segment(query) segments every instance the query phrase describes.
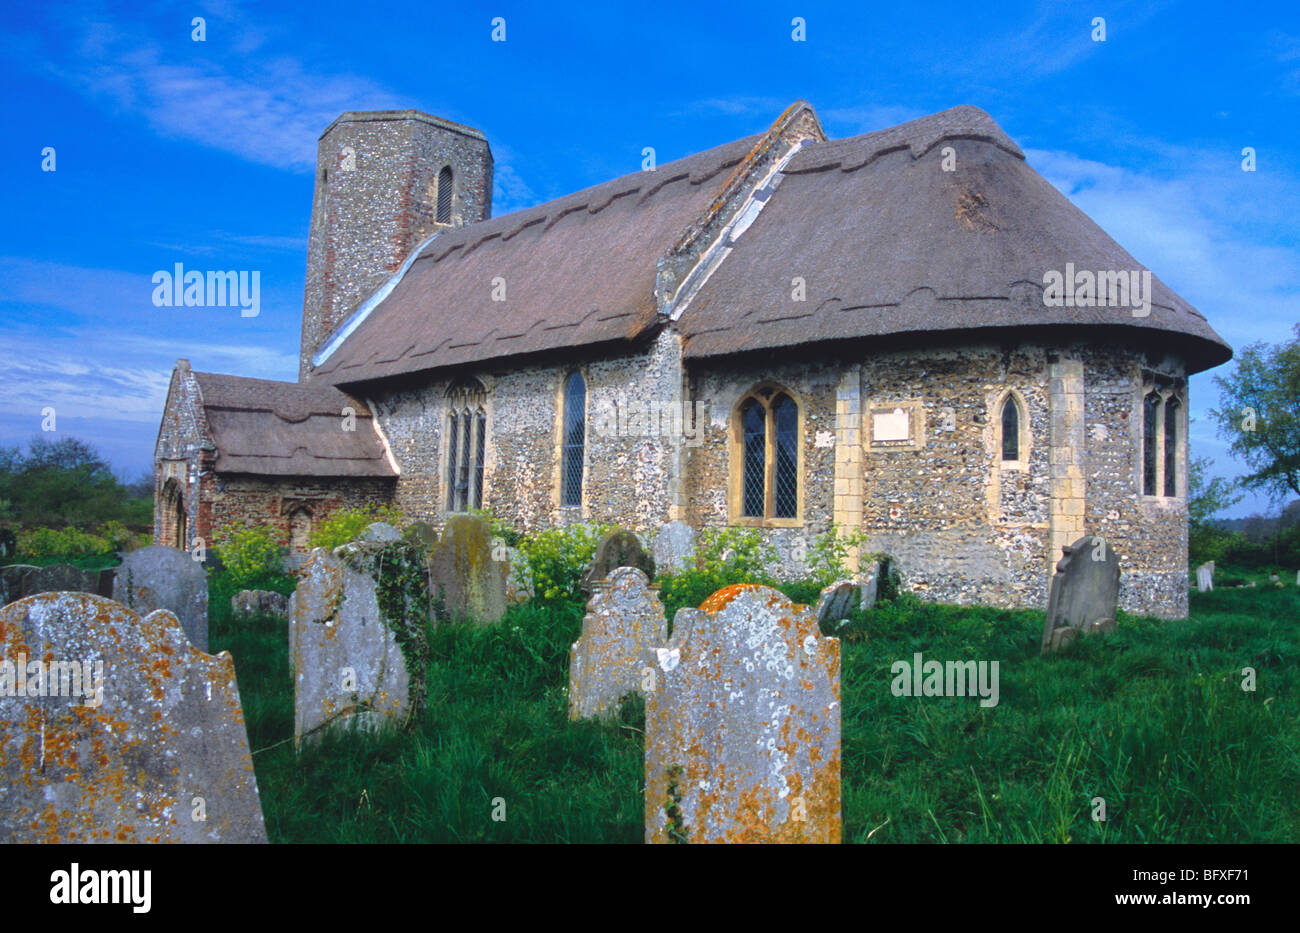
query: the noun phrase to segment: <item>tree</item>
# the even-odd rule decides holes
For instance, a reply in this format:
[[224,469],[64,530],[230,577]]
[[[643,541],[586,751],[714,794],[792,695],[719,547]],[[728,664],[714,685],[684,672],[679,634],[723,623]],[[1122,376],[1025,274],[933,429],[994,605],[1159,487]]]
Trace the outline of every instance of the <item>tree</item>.
[[1221,407],[1210,412],[1218,422],[1218,435],[1231,439],[1230,451],[1245,461],[1254,471],[1240,479],[1242,485],[1263,491],[1276,499],[1284,498],[1288,490],[1300,496],[1300,327],[1298,323],[1295,339],[1274,346],[1262,343],[1251,344],[1242,350],[1235,369],[1227,378],[1217,376],[1214,381],[1220,390]]
[[1194,566],[1212,560],[1219,560],[1237,536],[1214,525],[1214,516],[1239,501],[1242,495],[1234,491],[1236,483],[1221,476],[1206,480],[1206,473],[1212,462],[1209,458],[1199,457],[1189,460],[1188,510],[1189,526],[1189,561]]

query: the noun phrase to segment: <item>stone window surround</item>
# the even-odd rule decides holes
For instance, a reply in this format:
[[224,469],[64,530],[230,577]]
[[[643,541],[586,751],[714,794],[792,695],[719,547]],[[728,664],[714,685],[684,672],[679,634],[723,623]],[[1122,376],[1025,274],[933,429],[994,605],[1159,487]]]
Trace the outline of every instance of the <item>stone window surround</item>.
[[[1187,458],[1188,396],[1185,380],[1143,370],[1136,397],[1134,417],[1130,418],[1135,434],[1135,479],[1138,498],[1142,503],[1157,506],[1182,504],[1186,498],[1186,479],[1184,466]],[[1154,390],[1160,399],[1156,409],[1155,440],[1156,450],[1156,462],[1155,495],[1145,493],[1144,461],[1145,447],[1143,409],[1145,400]],[[1164,496],[1165,480],[1165,420],[1170,398],[1177,401],[1177,426],[1175,461],[1179,475],[1175,477],[1175,496]]]
[[[434,220],[435,224],[454,227],[459,225],[460,203],[455,182],[457,172],[456,167],[446,162],[439,169],[431,186],[433,190],[432,206],[434,211]],[[437,210],[439,200],[441,196],[441,183],[444,171],[449,172],[451,183],[451,193],[447,221],[439,220]]]
[[483,478],[482,500],[479,507],[487,508],[490,501],[492,448],[491,426],[493,422],[492,385],[488,379],[479,375],[466,375],[454,380],[449,384],[438,410],[440,438],[438,449],[438,463],[436,504],[438,512],[445,518],[466,513],[448,508],[448,491],[449,445],[450,419],[453,406],[457,399],[457,389],[474,381],[482,388],[479,404],[485,415],[484,427]]
[[[992,451],[995,467],[1008,471],[1028,471],[1032,445],[1032,434],[1028,402],[1021,392],[1013,387],[1007,387],[998,394],[990,409],[989,422],[994,428],[993,447]],[[1018,409],[1018,458],[1014,460],[1002,460],[1002,417],[1003,407],[1009,399]]]
[[[767,528],[800,528],[804,526],[806,481],[805,456],[807,404],[801,395],[777,382],[765,380],[754,385],[737,398],[731,408],[728,436],[728,524],[732,526]],[[741,408],[748,399],[755,397],[764,408],[767,437],[765,448],[765,514],[773,511],[775,472],[775,421],[771,414],[770,400],[780,393],[787,395],[795,404],[797,413],[796,512],[794,518],[743,516],[744,438]],[[758,393],[766,391],[772,392],[767,399]]]
[[[591,469],[591,415],[592,381],[587,366],[572,366],[557,370],[554,411],[552,489],[551,504],[556,516],[576,516],[583,520],[589,518],[589,496]],[[564,419],[567,383],[575,372],[582,376],[585,388],[584,403],[583,481],[581,487],[581,505],[563,505]]]

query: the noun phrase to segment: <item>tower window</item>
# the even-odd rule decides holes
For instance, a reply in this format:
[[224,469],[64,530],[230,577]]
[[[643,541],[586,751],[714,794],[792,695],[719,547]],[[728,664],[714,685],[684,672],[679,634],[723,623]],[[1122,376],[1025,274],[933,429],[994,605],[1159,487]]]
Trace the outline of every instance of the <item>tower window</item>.
[[576,371],[568,377],[564,390],[562,438],[562,476],[561,505],[568,507],[581,506],[584,464],[585,438],[586,389],[582,374]]
[[1174,390],[1149,388],[1143,398],[1142,431],[1142,491],[1145,496],[1173,498],[1179,496],[1178,469],[1182,441],[1180,422],[1182,403]]
[[453,183],[453,174],[450,166],[442,167],[438,177],[437,192],[436,222],[446,224],[451,223],[452,217]]
[[1177,493],[1177,464],[1178,418],[1179,404],[1176,398],[1171,397],[1165,402],[1164,419],[1164,475],[1163,479],[1164,493],[1165,497],[1175,497]]
[[1145,396],[1143,404],[1143,494],[1151,496],[1157,495],[1158,446],[1157,421],[1161,403],[1160,396],[1154,391]]
[[485,392],[480,382],[471,379],[455,384],[448,394],[448,406],[446,507],[449,512],[461,512],[482,507],[483,500],[486,429]]

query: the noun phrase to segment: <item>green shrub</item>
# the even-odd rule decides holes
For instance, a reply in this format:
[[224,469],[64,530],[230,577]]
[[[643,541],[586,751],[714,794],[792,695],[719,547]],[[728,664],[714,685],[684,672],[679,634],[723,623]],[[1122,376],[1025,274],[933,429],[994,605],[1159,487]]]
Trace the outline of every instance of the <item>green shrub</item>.
[[615,527],[610,525],[592,526],[575,524],[570,526],[551,528],[518,539],[518,546],[525,557],[534,587],[535,599],[545,601],[579,599],[581,595],[581,577],[590,563],[601,538]]
[[114,554],[118,550],[126,547],[131,541],[131,533],[120,522],[108,522],[96,533],[72,526],[61,528],[39,527],[23,529],[17,533],[16,544],[18,554],[31,559],[62,558],[72,559]]
[[267,588],[259,585],[268,578],[280,576],[283,572],[281,560],[280,547],[287,543],[279,530],[269,526],[259,526],[250,528],[228,529],[218,538],[217,548],[228,583],[234,590]]
[[715,591],[729,585],[744,583],[775,585],[775,581],[767,569],[777,561],[775,551],[756,530],[740,528],[706,528],[700,536],[696,550],[696,567],[676,574],[661,576],[659,593],[669,619],[682,607],[696,607]]
[[405,516],[393,506],[385,504],[337,510],[326,518],[310,533],[308,541],[310,547],[330,550],[359,537],[366,527],[375,522],[385,522],[400,528],[407,522]]
[[858,547],[865,541],[866,537],[861,531],[838,535],[836,526],[832,525],[828,531],[816,537],[808,554],[809,580],[817,583],[820,588],[851,576],[845,568],[845,561],[851,548]]

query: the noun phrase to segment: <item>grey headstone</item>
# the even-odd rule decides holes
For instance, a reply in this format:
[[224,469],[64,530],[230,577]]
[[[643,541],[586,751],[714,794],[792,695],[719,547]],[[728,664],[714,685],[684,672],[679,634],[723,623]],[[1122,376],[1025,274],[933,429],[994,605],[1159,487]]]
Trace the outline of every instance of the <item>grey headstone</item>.
[[101,593],[100,572],[83,569],[61,563],[37,568],[25,575],[23,595],[28,596],[50,592],[75,592],[94,593],[107,596],[112,593]]
[[247,617],[259,614],[274,615],[284,617],[288,616],[289,597],[277,592],[261,590],[243,590],[232,596],[232,613],[237,617]]
[[494,559],[492,537],[487,521],[476,515],[454,515],[448,519],[442,536],[429,562],[430,587],[435,600],[440,599],[445,619],[468,619],[487,624],[498,622],[506,610],[506,561]]
[[0,567],[0,606],[13,602],[23,598],[25,589],[25,578],[30,572],[40,569],[33,565],[13,564]]
[[651,553],[655,566],[659,573],[676,573],[694,566],[694,560],[696,533],[688,524],[680,521],[673,521],[660,526],[653,539]]
[[424,521],[416,521],[406,528],[404,533],[406,537],[418,543],[427,551],[431,551],[437,544],[439,536],[433,525]]
[[12,529],[6,527],[0,529],[0,560],[5,560],[14,557],[16,553],[16,536]]
[[859,608],[861,597],[861,584],[848,580],[842,580],[826,586],[821,592],[816,609],[816,615],[820,626],[825,630],[833,630],[839,622],[847,620],[850,614]]
[[646,553],[638,537],[629,531],[617,529],[604,536],[598,544],[592,559],[582,578],[582,590],[589,595],[593,590],[593,586],[606,578],[614,570],[620,567],[637,567],[650,579],[654,579],[656,572],[654,559]]
[[143,615],[158,609],[165,609],[177,616],[186,635],[195,646],[206,652],[208,648],[208,593],[207,578],[201,564],[193,560],[187,552],[159,545],[153,545],[127,553],[115,573],[112,594],[114,600]]
[[1213,562],[1208,562],[1198,567],[1196,573],[1198,591],[1203,592],[1213,591],[1213,577],[1214,567]]
[[820,634],[814,613],[769,587],[737,584],[717,591],[702,604],[699,615],[656,651],[657,688],[648,692],[645,719],[645,838],[647,842],[839,842],[841,837],[840,704],[840,642]]
[[393,626],[398,623],[409,634],[408,649],[426,655],[424,623],[428,616],[427,591],[422,591],[423,605],[409,606],[402,620],[385,620],[381,615],[377,580],[374,575],[374,559],[383,546],[355,541],[330,552],[315,548],[304,564],[291,602],[290,648],[295,687],[295,746],[326,729],[348,727],[354,720],[360,728],[371,729],[388,720],[402,726],[418,715],[423,698],[427,668],[408,670],[407,659]]
[[267,842],[232,657],[226,652],[210,657],[192,645],[174,615],[163,609],[141,617],[118,603],[95,595],[63,592],[32,596],[0,609],[0,645],[6,672],[37,658],[50,658],[90,677],[60,679],[53,696],[0,695],[0,842],[119,842],[250,843]]
[[629,693],[641,693],[645,670],[653,665],[653,651],[667,640],[667,626],[663,607],[644,572],[632,567],[616,568],[596,589],[588,602],[580,637],[570,648],[569,707],[570,718],[575,720],[616,713],[620,698]]
[[706,616],[700,609],[683,607],[678,609],[673,618],[671,629],[671,636],[676,638],[680,635],[684,638],[690,627]]
[[1086,536],[1063,548],[1063,556],[1056,566],[1056,572],[1051,581],[1042,647],[1044,654],[1063,644],[1062,639],[1074,636],[1056,634],[1059,629],[1070,628],[1083,632],[1107,629],[1106,622],[1113,626],[1117,610],[1120,572],[1119,561],[1109,542],[1099,537]]
[[376,522],[367,526],[358,539],[365,542],[384,544],[395,542],[401,539],[401,533],[393,525],[383,522]]
[[880,560],[874,558],[862,563],[856,578],[860,588],[860,606],[864,609],[872,608],[876,604],[879,590]]

